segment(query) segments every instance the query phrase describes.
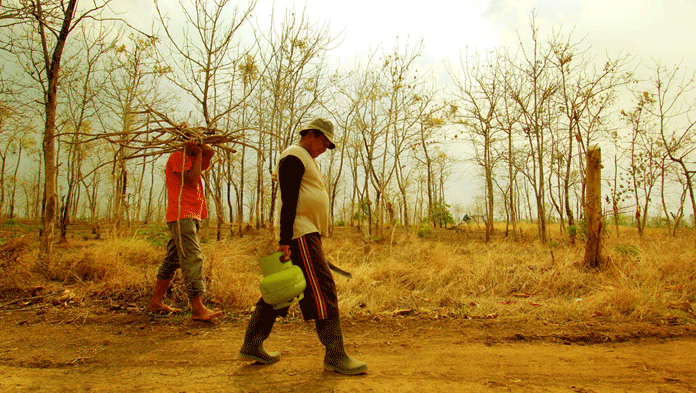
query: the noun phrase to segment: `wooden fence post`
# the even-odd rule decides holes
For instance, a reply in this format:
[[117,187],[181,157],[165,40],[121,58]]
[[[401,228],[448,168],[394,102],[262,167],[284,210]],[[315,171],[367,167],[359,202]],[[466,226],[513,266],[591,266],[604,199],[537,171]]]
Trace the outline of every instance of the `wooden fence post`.
[[585,207],[585,215],[587,222],[587,239],[584,259],[586,267],[594,269],[602,267],[604,261],[601,255],[604,226],[601,205],[601,150],[597,144],[589,147],[587,154],[586,186]]

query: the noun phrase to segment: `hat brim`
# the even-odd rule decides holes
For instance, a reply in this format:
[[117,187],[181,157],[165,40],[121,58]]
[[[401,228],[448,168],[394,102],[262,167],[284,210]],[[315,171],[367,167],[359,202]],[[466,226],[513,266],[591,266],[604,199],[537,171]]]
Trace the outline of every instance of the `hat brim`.
[[327,133],[323,130],[317,127],[305,127],[300,130],[299,133],[302,134],[303,132],[313,130],[321,132],[329,141],[330,142],[329,149],[335,149],[336,145],[331,137],[327,136]]
[[328,148],[329,149],[335,149],[336,146],[333,140],[324,133],[322,132],[323,135],[329,140],[330,144]]

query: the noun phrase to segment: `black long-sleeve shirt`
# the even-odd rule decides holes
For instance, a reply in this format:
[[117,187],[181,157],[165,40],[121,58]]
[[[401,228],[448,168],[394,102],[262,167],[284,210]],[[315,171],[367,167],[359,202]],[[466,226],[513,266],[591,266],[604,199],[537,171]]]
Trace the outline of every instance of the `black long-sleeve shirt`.
[[292,155],[288,155],[279,161],[278,176],[279,184],[281,192],[282,206],[280,214],[280,234],[279,245],[290,245],[293,235],[293,226],[295,219],[299,194],[300,187],[305,168],[300,158]]

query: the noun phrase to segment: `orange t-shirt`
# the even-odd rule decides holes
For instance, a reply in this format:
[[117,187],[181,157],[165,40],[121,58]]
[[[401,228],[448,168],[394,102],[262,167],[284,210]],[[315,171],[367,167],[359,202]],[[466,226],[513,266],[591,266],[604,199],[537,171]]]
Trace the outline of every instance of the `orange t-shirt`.
[[[208,213],[206,205],[202,177],[195,187],[187,186],[184,182],[183,191],[181,187],[182,180],[182,167],[184,172],[190,170],[193,165],[193,161],[192,157],[188,156],[183,161],[183,153],[179,151],[171,154],[167,162],[165,170],[167,188],[168,200],[166,216],[166,221],[171,222],[179,219],[190,218],[201,220],[208,217]],[[202,170],[208,169],[211,159],[203,157],[202,162]],[[181,210],[179,213],[178,203],[181,192]]]

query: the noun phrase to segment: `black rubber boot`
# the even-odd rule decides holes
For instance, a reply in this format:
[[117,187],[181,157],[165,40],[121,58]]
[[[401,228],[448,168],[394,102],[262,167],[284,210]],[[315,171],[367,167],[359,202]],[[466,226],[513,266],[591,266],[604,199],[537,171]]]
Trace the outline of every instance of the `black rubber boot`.
[[262,302],[258,302],[251,316],[245,335],[244,343],[239,353],[239,358],[244,359],[253,360],[258,363],[266,365],[278,362],[281,354],[278,352],[266,352],[262,344],[269,336],[278,313],[269,305]]
[[315,321],[319,338],[322,343],[326,348],[326,352],[324,360],[324,369],[347,375],[355,375],[365,373],[368,368],[367,364],[351,357],[345,351],[341,325],[339,316],[338,317]]

